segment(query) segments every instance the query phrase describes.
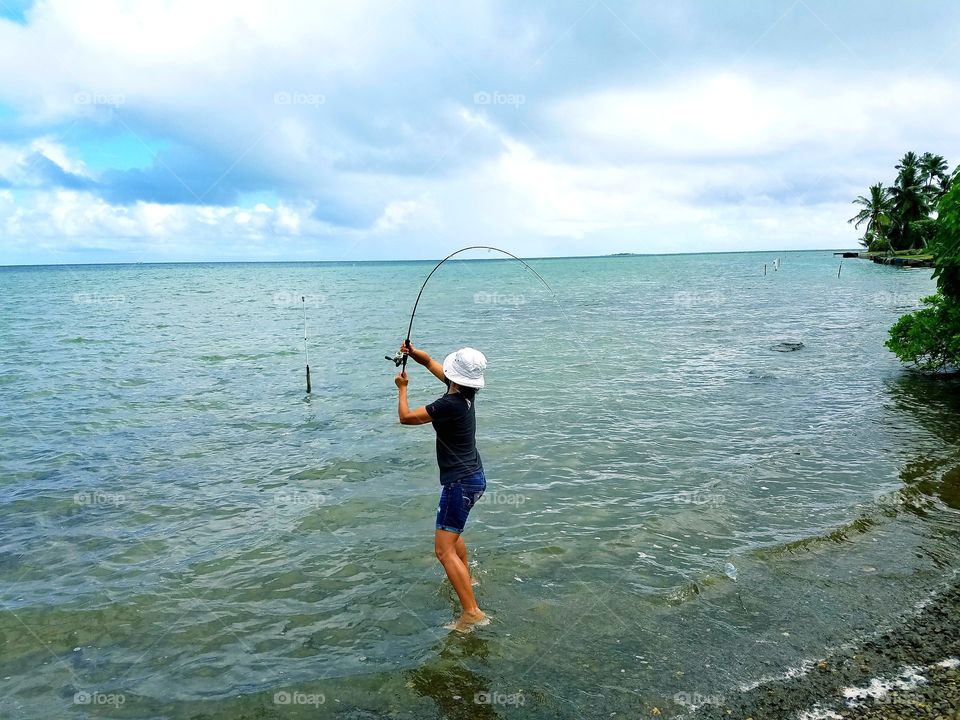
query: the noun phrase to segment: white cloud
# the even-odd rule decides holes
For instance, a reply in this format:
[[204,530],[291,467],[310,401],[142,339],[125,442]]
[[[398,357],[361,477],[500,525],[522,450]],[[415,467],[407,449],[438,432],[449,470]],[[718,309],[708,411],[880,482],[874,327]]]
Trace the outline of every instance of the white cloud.
[[[27,238],[41,238],[50,247],[88,243],[121,249],[136,241],[169,259],[204,252],[234,256],[312,247],[298,239],[321,238],[341,243],[342,253],[439,256],[454,243],[497,240],[528,254],[854,245],[856,234],[846,223],[852,197],[877,180],[891,178],[894,159],[907,149],[940,151],[954,164],[960,159],[960,87],[948,72],[829,59],[815,66],[776,52],[723,70],[708,54],[665,69],[601,6],[571,27],[561,8],[545,16],[501,2],[465,5],[294,0],[281,6],[258,0],[147,3],[130,0],[40,0],[26,26],[0,21],[0,100],[19,109],[18,140],[0,144],[0,177],[19,191],[0,195],[0,262],[20,255]],[[115,178],[89,170],[73,145],[81,130],[126,133],[167,143],[154,173]],[[686,43],[707,37],[696,4],[679,4],[676,10],[643,12],[643,20]],[[524,97],[517,106],[476,102],[475,94],[495,91]],[[280,200],[241,208],[237,196],[262,191]],[[57,168],[70,176],[53,188]],[[277,239],[269,251],[259,241]]]
[[65,145],[48,136],[42,136],[22,144],[0,143],[0,179],[22,186],[41,186],[49,180],[44,173],[44,160],[51,163],[65,173],[81,178],[92,179],[91,174],[83,162],[71,157],[69,150]]
[[428,199],[424,198],[418,200],[400,200],[392,201],[386,205],[383,212],[374,225],[374,230],[380,232],[386,232],[410,225],[418,216],[421,220],[432,222],[436,220],[436,210]]
[[549,108],[550,117],[571,142],[585,144],[591,151],[600,148],[619,157],[648,157],[673,160],[739,158],[770,155],[795,150],[850,151],[875,148],[878,142],[907,142],[916,131],[942,136],[956,149],[960,135],[954,119],[960,111],[960,84],[942,77],[904,77],[842,73],[746,74],[705,72],[655,86],[614,88],[563,99]]
[[297,236],[305,226],[314,234],[328,234],[330,229],[322,223],[309,219],[313,209],[310,204],[294,208],[282,202],[275,209],[262,203],[251,208],[187,205],[165,205],[141,202],[128,206],[113,205],[87,192],[61,190],[48,192],[32,192],[28,198],[15,202],[9,190],[0,196],[8,206],[7,211],[0,219],[0,234],[7,238],[63,238],[68,240],[115,237],[119,238],[176,236],[187,242],[196,237],[252,238],[266,235]]

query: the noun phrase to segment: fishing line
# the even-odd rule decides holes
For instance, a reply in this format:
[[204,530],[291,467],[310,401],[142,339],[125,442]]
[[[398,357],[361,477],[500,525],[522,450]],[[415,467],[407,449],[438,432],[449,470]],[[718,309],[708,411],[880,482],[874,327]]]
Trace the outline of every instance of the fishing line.
[[[405,347],[409,344],[414,320],[420,299],[427,284],[433,275],[447,260],[467,250],[480,249],[499,252],[519,262],[536,277],[539,281],[548,291],[567,322],[572,326],[555,293],[551,287],[538,272],[522,259],[507,251],[491,246],[476,245],[462,248],[450,254],[437,263],[427,276],[420,288],[412,310],[404,343]],[[393,356],[385,355],[385,359],[394,362],[396,366],[402,366],[405,371],[408,355],[400,350]]]
[[309,395],[311,392],[311,381],[307,341],[307,320],[306,313],[305,296],[302,296],[301,299],[303,308],[304,330],[304,347],[306,370],[306,391]]

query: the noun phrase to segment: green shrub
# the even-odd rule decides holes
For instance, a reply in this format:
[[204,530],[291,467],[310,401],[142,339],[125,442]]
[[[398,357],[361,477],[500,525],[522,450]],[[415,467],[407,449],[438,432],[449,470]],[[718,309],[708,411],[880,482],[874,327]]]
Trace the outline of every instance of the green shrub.
[[903,361],[910,363],[917,369],[936,372],[960,365],[960,301],[939,293],[923,299],[924,308],[900,318],[890,330],[890,337],[885,345]]
[[923,299],[924,308],[900,318],[890,330],[890,337],[885,345],[903,361],[910,363],[918,369],[935,372],[960,367],[960,184],[956,184],[940,200],[937,219],[928,221],[918,229],[929,234],[929,248],[935,259],[935,276],[938,287],[937,294]]

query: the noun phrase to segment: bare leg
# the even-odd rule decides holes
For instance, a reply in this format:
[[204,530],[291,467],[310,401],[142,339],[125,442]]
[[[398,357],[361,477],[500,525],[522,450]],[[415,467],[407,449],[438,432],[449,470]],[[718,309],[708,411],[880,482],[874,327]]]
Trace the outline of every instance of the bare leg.
[[[440,561],[460,601],[463,611],[461,617],[456,621],[454,629],[465,631],[472,625],[485,619],[485,615],[478,607],[471,585],[469,573],[465,562],[466,556],[466,549],[460,536],[456,533],[443,530],[435,530],[435,554]],[[458,553],[458,539],[463,548],[463,557]]]
[[458,535],[455,545],[457,555],[467,569],[471,585],[475,586],[479,584],[476,578],[471,574],[468,558],[467,549],[464,541],[462,535]]

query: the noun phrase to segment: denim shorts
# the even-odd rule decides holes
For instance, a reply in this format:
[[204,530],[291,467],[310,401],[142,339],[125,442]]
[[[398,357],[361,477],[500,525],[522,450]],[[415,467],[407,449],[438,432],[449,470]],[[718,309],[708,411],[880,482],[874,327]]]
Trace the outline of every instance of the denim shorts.
[[486,480],[482,470],[470,476],[443,485],[436,518],[436,529],[443,530],[459,534],[463,532],[470,511],[483,495],[486,488]]

